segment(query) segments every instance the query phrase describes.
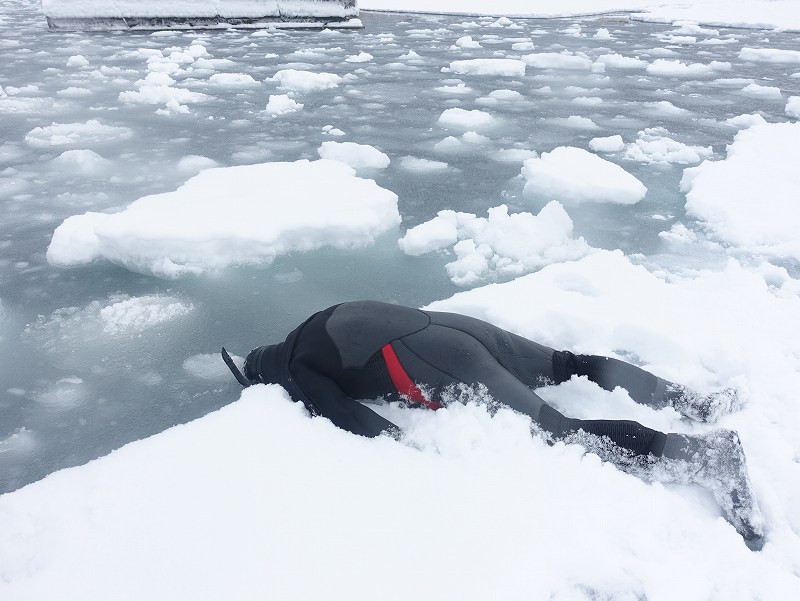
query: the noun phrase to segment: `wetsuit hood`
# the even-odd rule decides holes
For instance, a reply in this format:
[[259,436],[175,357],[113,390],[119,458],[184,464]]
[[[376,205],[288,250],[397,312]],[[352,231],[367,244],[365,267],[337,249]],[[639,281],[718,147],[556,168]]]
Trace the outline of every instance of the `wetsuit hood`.
[[245,377],[254,382],[272,384],[281,382],[282,363],[284,346],[285,343],[258,347],[250,352],[245,360],[244,373]]

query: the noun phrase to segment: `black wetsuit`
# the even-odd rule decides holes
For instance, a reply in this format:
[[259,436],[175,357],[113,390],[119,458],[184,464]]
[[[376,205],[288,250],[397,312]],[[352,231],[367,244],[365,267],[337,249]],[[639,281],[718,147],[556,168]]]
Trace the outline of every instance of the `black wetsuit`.
[[459,386],[483,385],[494,400],[529,416],[556,439],[583,429],[586,433],[609,437],[614,443],[637,454],[661,455],[667,436],[632,421],[570,419],[545,403],[532,389],[543,385],[564,382],[574,375],[585,376],[607,390],[620,386],[628,390],[634,401],[657,407],[665,406],[665,382],[646,371],[616,359],[555,351],[483,321],[457,314],[421,310],[373,301],[342,303],[315,314],[288,335],[284,343],[256,348],[248,355],[244,375],[252,381],[281,384],[295,400],[303,402],[312,413],[327,417],[339,427],[359,435],[372,436],[398,428],[356,399],[404,400],[436,408],[448,403]]

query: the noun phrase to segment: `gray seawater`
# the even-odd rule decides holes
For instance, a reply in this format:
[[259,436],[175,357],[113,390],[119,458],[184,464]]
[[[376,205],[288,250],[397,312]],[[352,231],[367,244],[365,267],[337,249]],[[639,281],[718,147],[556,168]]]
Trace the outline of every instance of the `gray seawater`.
[[[81,464],[128,443],[202,416],[238,398],[239,388],[233,379],[208,381],[186,373],[182,361],[199,353],[216,353],[221,345],[241,354],[258,345],[278,340],[312,312],[341,301],[370,298],[418,306],[458,292],[445,275],[446,254],[408,258],[395,245],[402,232],[446,208],[485,214],[486,209],[506,202],[512,211],[538,211],[549,199],[523,198],[519,163],[501,163],[486,158],[492,148],[524,147],[543,153],[563,144],[587,148],[591,137],[621,134],[628,143],[645,127],[663,126],[680,142],[712,147],[720,159],[737,130],[721,122],[739,114],[759,112],[769,121],[783,121],[785,100],[800,84],[785,65],[748,64],[736,58],[741,47],[796,48],[798,34],[724,29],[717,36],[731,41],[721,46],[665,42],[672,25],[634,22],[623,16],[540,20],[514,19],[515,28],[495,24],[496,19],[364,13],[365,30],[335,33],[307,31],[258,33],[247,31],[134,33],[122,32],[78,33],[49,32],[36,1],[7,1],[0,23],[0,83],[19,103],[0,104],[0,490],[11,491],[61,468]],[[392,158],[390,167],[373,175],[378,184],[398,194],[403,224],[366,250],[350,251],[323,250],[284,257],[267,267],[231,269],[219,274],[168,281],[102,263],[66,270],[48,266],[44,254],[53,231],[66,217],[90,210],[113,211],[144,195],[174,190],[192,175],[175,168],[182,156],[203,155],[222,165],[317,158],[318,145],[329,139],[375,145]],[[749,78],[784,90],[783,101],[751,99],[739,93],[740,86],[648,76],[642,71],[608,70],[605,74],[528,68],[525,77],[462,76],[441,72],[453,59],[521,56],[510,47],[524,40],[534,41],[536,52],[577,51],[593,58],[611,51],[652,61],[660,57],[691,62],[730,61],[734,67],[719,78]],[[567,208],[577,231],[592,245],[652,258],[664,252],[658,233],[687,220],[679,184],[684,165],[646,165],[614,158],[649,187],[646,199],[634,206],[585,205]],[[181,76],[178,85],[214,96],[210,102],[191,105],[191,115],[156,115],[157,106],[121,104],[117,96],[147,74],[146,61],[132,50],[185,48],[198,39],[213,58],[232,61],[218,72],[248,73],[263,84],[244,89],[209,86],[207,77]],[[54,166],[51,161],[66,148],[37,148],[24,140],[34,127],[91,120],[132,129],[131,138],[88,145],[111,162],[110,176],[96,177]],[[87,307],[116,295],[164,294],[195,307],[189,315],[120,339],[98,335],[97,318]],[[268,78],[281,67],[359,75],[333,90],[302,95],[304,110],[272,120],[260,114],[270,94],[281,93]],[[503,122],[488,134],[493,145],[457,155],[439,155],[432,146],[452,133],[435,124],[442,110],[454,106],[487,110]],[[417,174],[400,169],[399,158],[408,155],[446,161],[453,167],[444,173]],[[497,89],[517,89],[525,100],[483,107],[473,101]],[[601,127],[594,132],[569,128],[554,120],[572,115],[588,116]],[[476,91],[466,96],[447,95],[433,89],[458,78]],[[649,104],[663,99],[691,112],[672,117],[655,111]],[[456,39],[470,34],[483,48],[451,49]],[[600,96],[604,103],[586,107],[570,102],[576,96]],[[80,69],[65,66],[70,55],[85,56],[92,68]],[[375,57],[366,63],[345,63],[343,59],[364,50]],[[57,94],[68,87],[88,88],[92,94],[76,98]],[[348,135],[337,139],[322,133],[329,124]],[[592,38],[599,27],[610,29],[614,40]],[[313,55],[292,56],[292,52],[310,48],[326,49]],[[562,31],[578,23],[584,35],[576,37]],[[410,50],[420,54],[417,62],[398,58]],[[698,41],[714,36],[695,34]]]

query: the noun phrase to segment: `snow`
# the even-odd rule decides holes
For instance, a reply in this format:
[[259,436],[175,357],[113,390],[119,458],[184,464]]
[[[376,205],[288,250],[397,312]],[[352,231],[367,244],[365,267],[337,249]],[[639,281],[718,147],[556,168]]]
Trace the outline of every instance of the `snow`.
[[692,164],[713,156],[713,150],[711,146],[705,147],[687,145],[668,137],[669,132],[665,128],[655,127],[640,131],[637,135],[637,140],[626,146],[624,158],[648,164],[656,163],[661,164],[675,163],[682,164]]
[[739,132],[727,151],[727,158],[722,161],[705,161],[697,167],[686,169],[680,187],[686,193],[686,209],[688,214],[703,221],[715,238],[757,254],[773,255],[800,259],[800,239],[797,235],[797,225],[800,221],[800,204],[796,201],[800,195],[800,174],[796,168],[794,155],[800,140],[800,123],[767,123],[752,126]]
[[305,93],[329,89],[337,87],[342,80],[342,78],[336,74],[323,72],[317,73],[293,69],[284,69],[276,72],[272,78],[272,80],[277,82],[281,88],[295,92]]
[[347,142],[324,141],[318,150],[319,158],[339,161],[345,163],[357,171],[364,169],[384,169],[390,165],[390,159],[386,154],[375,148],[369,145]]
[[600,152],[609,153],[618,152],[624,149],[625,145],[622,136],[618,135],[612,135],[614,136],[592,138],[589,143],[590,149],[596,152]]
[[[382,598],[586,598],[590,594],[619,599],[627,590],[648,598],[791,598],[798,590],[795,504],[800,491],[791,450],[797,443],[796,374],[787,351],[797,352],[798,299],[778,297],[765,287],[760,276],[733,262],[721,273],[706,272],[668,282],[630,263],[621,253],[598,252],[576,262],[554,265],[509,283],[476,289],[432,305],[431,309],[459,311],[487,319],[538,340],[598,351],[627,348],[666,376],[679,374],[696,384],[715,378],[734,378],[742,367],[751,382],[746,409],[726,421],[739,429],[754,459],[754,483],[774,525],[763,552],[751,553],[697,491],[643,483],[608,466],[576,445],[548,445],[529,434],[529,420],[504,409],[491,416],[482,405],[455,406],[435,412],[405,412],[405,439],[363,439],[334,428],[326,419],[312,419],[278,387],[260,385],[245,390],[237,401],[202,418],[129,445],[85,466],[64,470],[0,498],[0,561],[4,599],[43,598],[54,590],[87,600],[105,598],[125,581],[123,598],[288,598],[374,599],[375,590],[383,590]],[[581,378],[542,392],[564,407],[582,406],[595,417],[634,406],[623,392],[606,393]],[[421,539],[437,566],[380,589],[398,571],[388,557],[417,555]],[[652,425],[676,425],[674,412],[643,410]],[[325,557],[308,579],[308,548]],[[351,571],[353,557],[359,557],[359,579],[341,576]],[[427,511],[413,511],[424,489]],[[777,421],[762,413],[767,406],[781,413]],[[748,312],[728,299],[746,297]],[[134,565],[137,578],[127,578]]]
[[302,109],[304,105],[291,98],[286,94],[281,94],[277,95],[270,95],[264,112],[271,116],[274,117],[298,111]]
[[445,266],[449,277],[454,284],[461,286],[471,285],[500,276],[519,276],[551,263],[578,259],[592,250],[583,238],[572,237],[573,223],[564,209],[557,201],[551,201],[536,216],[526,212],[509,214],[507,206],[502,205],[488,209],[488,218],[480,218],[473,214],[447,210],[439,212],[435,218],[408,230],[398,242],[401,249],[407,254],[416,256],[443,249],[452,245],[457,258]]
[[635,204],[645,197],[647,189],[637,178],[625,171],[622,167],[580,148],[568,147],[559,147],[549,152],[542,153],[540,157],[526,160],[522,168],[522,174],[526,181],[524,189],[525,194],[538,196],[570,203],[595,202],[605,202],[623,204]]
[[525,73],[526,65],[524,61],[513,59],[471,59],[465,60],[451,61],[450,66],[451,71],[461,74],[468,74],[502,76],[523,76]]
[[350,167],[338,161],[323,160],[312,162],[301,160],[293,163],[269,163],[206,170],[189,180],[176,191],[139,198],[119,213],[107,214],[90,212],[69,217],[55,231],[47,252],[47,259],[54,266],[75,266],[103,258],[128,268],[164,277],[177,277],[235,265],[269,263],[279,255],[323,247],[350,248],[371,244],[377,236],[399,223],[396,194],[379,187],[374,181],[357,178]]
[[450,108],[443,111],[438,120],[438,123],[443,126],[456,129],[473,129],[484,128],[493,124],[495,120],[493,116],[488,112],[477,110],[467,110],[459,108]]

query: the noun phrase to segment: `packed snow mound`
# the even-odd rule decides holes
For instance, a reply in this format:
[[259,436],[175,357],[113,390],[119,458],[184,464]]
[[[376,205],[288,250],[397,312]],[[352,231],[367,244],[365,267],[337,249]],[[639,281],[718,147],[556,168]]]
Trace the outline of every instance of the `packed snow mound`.
[[329,89],[337,87],[342,80],[341,76],[331,73],[318,73],[293,69],[286,69],[277,71],[272,78],[273,81],[277,82],[280,88],[296,92],[304,93]]
[[323,159],[328,159],[342,162],[348,165],[357,171],[365,169],[384,169],[389,166],[390,162],[389,156],[372,146],[350,142],[345,142],[325,141],[318,149],[319,156]]
[[797,168],[795,156],[800,140],[800,122],[754,125],[739,132],[728,149],[726,159],[722,161],[705,161],[697,167],[686,169],[680,187],[686,193],[686,209],[688,214],[701,220],[715,238],[748,252],[800,259],[800,201],[800,172]]
[[422,255],[452,246],[457,259],[445,265],[448,275],[453,283],[460,286],[467,286],[500,276],[518,276],[552,263],[577,259],[593,251],[583,238],[572,238],[573,222],[559,202],[551,201],[535,216],[530,213],[509,214],[507,206],[503,205],[488,209],[488,218],[480,218],[473,214],[448,210],[440,211],[436,217],[410,229],[398,242],[401,249],[408,255]]
[[711,146],[705,147],[687,145],[668,137],[669,132],[660,126],[639,131],[637,135],[637,140],[627,145],[623,158],[648,164],[668,164],[672,163],[687,164],[697,163],[713,155],[713,150]]
[[290,163],[268,163],[206,170],[190,179],[176,191],[139,198],[118,214],[89,213],[68,217],[55,231],[47,251],[47,260],[55,266],[75,266],[103,258],[133,270],[165,277],[174,277],[221,269],[231,265],[270,263],[277,256],[291,252],[308,251],[326,246],[349,248],[370,245],[376,237],[399,223],[396,195],[371,181],[356,177],[352,168],[338,161],[322,160],[312,162],[303,160]]
[[617,165],[583,149],[571,147],[558,147],[552,151],[543,153],[537,158],[528,159],[524,163],[521,172],[526,181],[524,189],[524,194],[535,195],[570,203],[593,202],[605,202],[623,204],[635,204],[645,197],[647,189],[638,179]]
[[[244,390],[240,400],[202,418],[130,444],[87,465],[60,471],[0,498],[0,596],[8,600],[59,596],[105,600],[134,567],[139,577],[126,580],[129,598],[185,597],[212,599],[234,591],[238,599],[285,598],[371,599],[398,571],[385,557],[416,554],[423,539],[437,558],[436,568],[386,588],[389,599],[418,598],[420,589],[433,598],[624,598],[632,593],[645,598],[793,598],[800,589],[796,502],[800,495],[795,455],[799,447],[796,391],[800,383],[794,359],[799,351],[800,299],[766,287],[763,276],[732,262],[720,273],[704,272],[668,281],[632,264],[622,253],[601,251],[579,260],[550,266],[506,284],[482,287],[433,304],[428,308],[472,314],[559,349],[610,354],[624,348],[662,376],[696,385],[746,381],[747,403],[743,411],[727,417],[725,425],[739,429],[749,457],[755,490],[770,519],[765,550],[752,554],[707,498],[697,491],[644,483],[613,468],[574,444],[549,446],[530,432],[530,420],[505,409],[493,413],[478,403],[435,411],[375,407],[405,428],[403,439],[366,439],[343,432],[323,418],[312,418],[279,387],[259,385]],[[672,410],[655,411],[634,405],[623,391],[607,392],[579,377],[560,386],[539,390],[548,401],[575,417],[610,419],[629,416],[659,429],[686,428]],[[328,559],[307,579],[307,554],[311,545]],[[424,497],[437,511],[407,511]],[[348,577],[354,556],[360,557],[358,581]],[[208,542],[225,551],[225,562],[208,550]],[[254,470],[252,458],[281,457],[280,461],[261,460]],[[371,523],[373,528],[351,528],[352,523]],[[482,570],[464,570],[464,565],[482,565]],[[665,580],[663,573],[682,575]]]
[[452,61],[450,64],[450,70],[455,73],[464,74],[489,75],[498,76],[524,76],[526,68],[525,62],[515,59],[471,59],[467,60]]

